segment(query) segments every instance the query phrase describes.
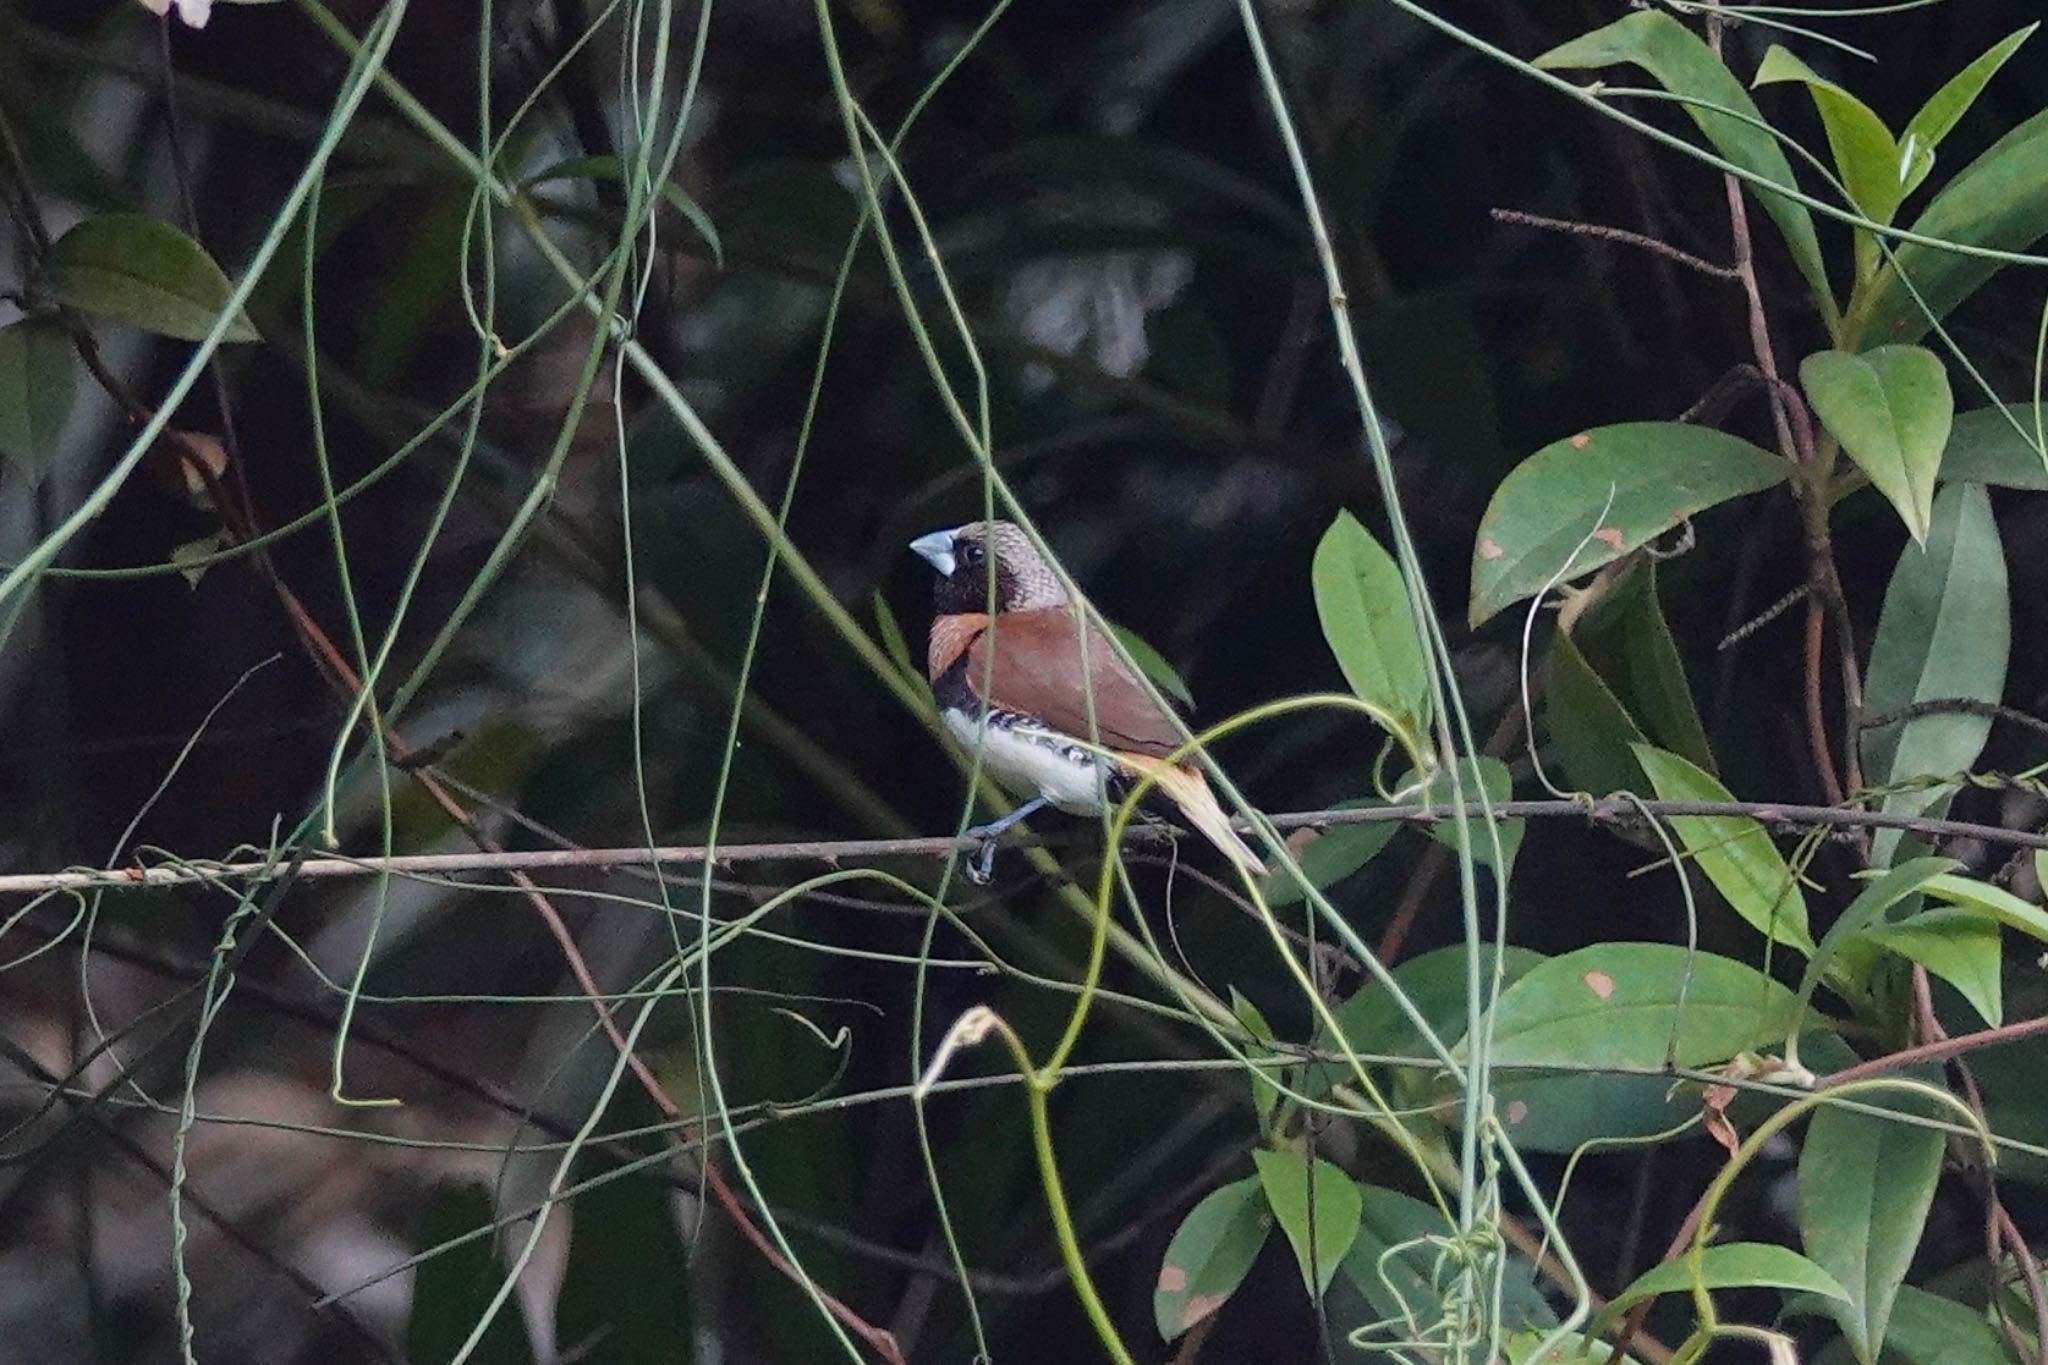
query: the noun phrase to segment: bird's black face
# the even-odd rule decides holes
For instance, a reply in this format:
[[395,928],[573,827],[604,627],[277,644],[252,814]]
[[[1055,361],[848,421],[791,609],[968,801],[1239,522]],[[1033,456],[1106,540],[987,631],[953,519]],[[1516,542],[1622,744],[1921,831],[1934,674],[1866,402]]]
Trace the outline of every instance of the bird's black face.
[[927,534],[911,542],[911,548],[929,563],[940,577],[935,587],[935,610],[938,615],[987,613],[991,600],[991,577],[996,612],[1027,610],[1063,605],[1067,599],[1063,588],[1023,531],[1009,522],[977,523]]
[[[911,547],[930,562],[939,576],[934,589],[935,613],[944,615],[988,612],[990,601],[991,559],[987,543],[969,527],[957,531],[933,533],[914,542]],[[994,562],[994,601],[997,612],[1009,609],[1015,598],[1014,576],[997,553]]]

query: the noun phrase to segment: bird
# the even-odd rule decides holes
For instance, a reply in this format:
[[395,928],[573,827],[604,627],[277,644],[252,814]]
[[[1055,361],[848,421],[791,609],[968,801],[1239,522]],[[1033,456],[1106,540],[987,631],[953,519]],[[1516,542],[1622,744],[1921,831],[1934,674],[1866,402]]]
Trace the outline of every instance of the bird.
[[[987,521],[934,531],[910,541],[910,548],[937,572],[926,669],[944,726],[1001,786],[1026,799],[1008,815],[967,832],[981,843],[967,870],[977,883],[988,881],[998,836],[1046,806],[1074,815],[1099,815],[1119,804],[1136,784],[1150,777],[1148,816],[1180,816],[1248,875],[1265,875],[1266,865],[1233,828],[1197,764],[1168,759],[1185,745],[1183,725],[1132,675],[1101,630],[1082,612],[1029,537],[1011,521]],[[1085,680],[1081,640],[1087,640]]]

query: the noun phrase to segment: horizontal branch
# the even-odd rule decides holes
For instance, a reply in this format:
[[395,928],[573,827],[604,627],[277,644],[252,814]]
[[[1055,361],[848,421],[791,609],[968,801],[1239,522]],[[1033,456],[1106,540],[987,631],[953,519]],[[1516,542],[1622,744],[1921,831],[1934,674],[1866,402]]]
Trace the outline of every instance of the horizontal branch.
[[[431,876],[569,868],[603,869],[700,866],[708,859],[720,865],[757,862],[795,861],[829,863],[891,857],[934,858],[979,849],[981,841],[970,835],[856,840],[822,840],[688,846],[587,848],[306,859],[295,868],[299,879],[342,878],[384,874]],[[2048,849],[2048,834],[1981,823],[1834,807],[1761,802],[1641,801],[1612,797],[1587,801],[1556,799],[1497,802],[1490,808],[1499,817],[1517,819],[1579,817],[1595,824],[1630,825],[1646,812],[1657,817],[1747,817],[1777,828],[1899,829],[1930,838],[1968,838],[2013,847]],[[70,870],[0,876],[0,895],[267,880],[284,874],[282,859],[228,862],[185,861],[161,866]],[[1432,826],[1455,817],[1451,806],[1413,804],[1306,811],[1271,816],[1271,823],[1283,831],[1393,822]],[[1126,836],[1136,843],[1169,836],[1164,828],[1132,827]]]

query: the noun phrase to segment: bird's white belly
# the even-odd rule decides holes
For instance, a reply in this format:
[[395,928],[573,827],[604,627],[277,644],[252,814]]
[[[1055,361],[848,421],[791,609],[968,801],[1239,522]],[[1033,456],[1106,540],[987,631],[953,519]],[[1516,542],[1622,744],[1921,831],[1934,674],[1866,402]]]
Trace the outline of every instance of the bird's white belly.
[[1104,809],[1104,762],[1051,732],[999,715],[980,725],[960,709],[947,709],[942,715],[949,733],[971,753],[979,749],[984,770],[1005,788],[1022,795],[1043,797],[1052,805],[1071,814],[1094,814]]

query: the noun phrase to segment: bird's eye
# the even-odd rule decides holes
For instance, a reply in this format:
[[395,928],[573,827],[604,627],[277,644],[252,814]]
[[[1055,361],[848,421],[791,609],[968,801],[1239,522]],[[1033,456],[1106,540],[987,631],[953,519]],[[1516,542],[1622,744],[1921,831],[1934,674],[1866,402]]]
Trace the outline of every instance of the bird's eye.
[[960,560],[966,565],[972,567],[980,566],[985,561],[985,548],[978,542],[968,542],[960,548]]

